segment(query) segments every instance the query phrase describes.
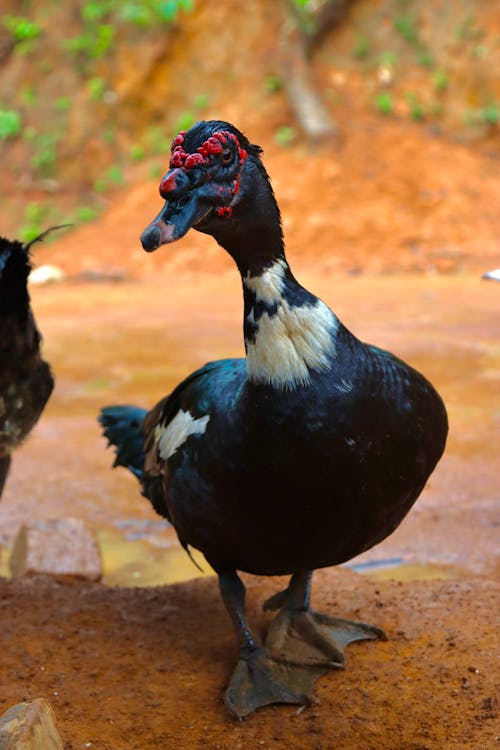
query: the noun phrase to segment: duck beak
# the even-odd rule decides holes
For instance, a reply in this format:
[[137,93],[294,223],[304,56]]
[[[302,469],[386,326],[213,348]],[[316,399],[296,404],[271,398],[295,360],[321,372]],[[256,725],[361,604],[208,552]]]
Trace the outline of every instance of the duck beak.
[[160,185],[160,193],[166,200],[164,207],[142,233],[140,239],[144,250],[151,253],[163,244],[168,244],[181,238],[193,227],[205,218],[212,211],[212,206],[204,200],[203,190],[191,186],[185,174],[179,169],[173,169],[166,174]]

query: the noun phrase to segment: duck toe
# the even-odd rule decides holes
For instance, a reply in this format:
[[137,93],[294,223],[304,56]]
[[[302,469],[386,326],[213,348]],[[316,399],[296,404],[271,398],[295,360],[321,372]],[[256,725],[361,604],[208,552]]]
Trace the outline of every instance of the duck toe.
[[312,667],[341,668],[345,667],[345,647],[352,642],[367,640],[387,640],[385,633],[380,628],[363,623],[328,616],[309,609],[298,610],[285,607],[270,624],[266,639],[266,649],[272,658],[283,663]]
[[306,667],[278,662],[269,656],[264,649],[257,649],[248,655],[241,655],[225,694],[225,704],[234,718],[241,719],[247,716],[260,707],[272,704],[297,704],[306,705],[310,703],[310,699],[315,681],[325,670],[320,668],[312,669]]

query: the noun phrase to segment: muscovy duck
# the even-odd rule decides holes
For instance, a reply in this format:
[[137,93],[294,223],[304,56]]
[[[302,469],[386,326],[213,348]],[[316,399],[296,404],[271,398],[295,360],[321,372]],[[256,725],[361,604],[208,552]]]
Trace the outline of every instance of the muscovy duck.
[[[343,563],[383,540],[397,527],[416,500],[444,450],[448,419],[441,397],[421,374],[388,352],[361,342],[344,327],[327,305],[296,282],[285,257],[280,215],[268,175],[260,158],[261,150],[228,122],[203,120],[174,138],[169,170],[160,183],[160,193],[167,203],[140,237],[148,253],[185,235],[190,228],[210,234],[235,260],[243,281],[245,358],[213,361],[190,375],[150,412],[131,406],[104,407],[99,418],[106,436],[116,449],[115,464],[126,466],[139,478],[143,492],[158,513],[172,521],[183,547],[200,549],[218,575],[221,595],[234,626],[240,648],[238,664],[226,692],[226,705],[239,718],[268,703],[304,703],[318,674],[344,664],[344,647],[352,641],[386,637],[379,628],[317,613],[309,607],[312,570]],[[264,647],[257,642],[245,619],[245,588],[236,571],[260,575],[291,575],[289,586],[269,599],[263,607],[280,612],[269,627]]]
[[37,328],[31,307],[27,284],[30,271],[30,248],[34,241],[43,239],[45,232],[27,245],[0,237],[0,498],[11,463],[11,454],[27,436],[39,418],[53,389],[54,382],[50,367],[40,356],[41,336]]

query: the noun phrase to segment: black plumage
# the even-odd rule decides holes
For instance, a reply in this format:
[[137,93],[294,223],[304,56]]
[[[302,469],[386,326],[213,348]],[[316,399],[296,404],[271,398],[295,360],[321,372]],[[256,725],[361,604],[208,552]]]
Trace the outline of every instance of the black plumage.
[[[54,381],[49,364],[41,358],[41,337],[32,312],[27,284],[30,271],[30,248],[33,243],[25,244],[0,237],[0,497],[10,466],[12,453],[24,440],[37,422],[53,389]],[[35,239],[43,239],[44,234]]]
[[[107,436],[117,447],[117,463],[130,467],[130,444],[143,445],[144,457],[135,449],[133,470],[156,510],[172,522],[183,545],[200,549],[219,576],[221,594],[234,625],[240,645],[240,659],[225,697],[232,714],[240,717],[269,702],[302,702],[318,673],[344,663],[343,646],[352,641],[385,637],[379,628],[320,615],[308,607],[313,569],[342,563],[381,541],[397,527],[420,493],[445,448],[447,417],[441,397],[421,374],[390,353],[359,341],[323,302],[296,282],[285,257],[279,210],[259,152],[236,128],[224,122],[202,122],[174,139],[170,170],[163,179],[159,190],[167,203],[141,237],[146,251],[180,238],[191,227],[212,235],[233,257],[243,278],[245,358],[212,362],[191,375],[146,416],[139,431],[136,407],[107,407],[100,416]],[[292,574],[288,588],[265,603],[266,609],[281,609],[270,628],[264,648],[257,644],[244,618],[244,588],[236,570],[262,575]]]

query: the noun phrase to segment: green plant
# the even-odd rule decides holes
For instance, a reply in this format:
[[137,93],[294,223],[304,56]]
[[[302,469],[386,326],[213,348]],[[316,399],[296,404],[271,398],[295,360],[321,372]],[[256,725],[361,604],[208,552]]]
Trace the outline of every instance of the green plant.
[[116,141],[116,128],[113,124],[108,127],[103,129],[101,137],[104,142],[108,144],[114,144]]
[[394,109],[393,99],[391,93],[387,91],[382,91],[376,94],[374,101],[376,109],[382,114],[387,115],[393,113]]
[[484,30],[478,26],[473,15],[469,15],[457,26],[455,34],[457,38],[462,41],[477,41],[484,36]]
[[36,173],[40,177],[48,177],[53,175],[56,170],[57,162],[57,148],[58,136],[53,132],[40,132],[28,125],[23,132],[23,139],[30,145],[32,150],[31,165]]
[[169,151],[170,147],[170,140],[166,137],[164,129],[157,126],[151,126],[146,130],[145,137],[145,145],[148,150],[155,155],[163,155]]
[[480,116],[482,121],[490,125],[497,125],[500,121],[500,108],[498,102],[491,102],[480,110]]
[[99,21],[106,17],[109,13],[112,5],[110,2],[101,2],[89,0],[81,9],[81,15],[84,20],[88,22],[94,22]]
[[127,22],[143,26],[149,25],[155,21],[160,21],[166,23],[173,23],[177,18],[180,11],[191,11],[194,6],[193,0],[142,0],[142,3],[138,0],[135,2],[126,2],[121,5],[119,14],[121,19]]
[[105,174],[111,183],[118,185],[124,184],[124,176],[122,167],[119,165],[112,165],[106,170]]
[[438,93],[442,93],[447,89],[449,84],[449,80],[447,75],[444,71],[440,70],[433,75],[433,84],[434,88]]
[[86,205],[84,206],[78,206],[74,211],[74,223],[78,223],[91,221],[97,217],[99,213],[98,209]]
[[125,3],[120,13],[120,17],[125,21],[140,26],[145,26],[150,25],[153,19],[153,14],[150,8],[146,7],[144,3]]
[[145,147],[139,144],[136,144],[131,147],[130,152],[130,157],[135,161],[139,161],[143,159],[145,155]]
[[282,88],[282,81],[280,75],[273,73],[269,73],[264,80],[264,86],[267,92],[272,93],[279,92]]
[[125,181],[122,167],[119,165],[110,165],[104,172],[94,183],[93,187],[96,192],[102,193],[109,189],[110,187],[123,185]]
[[23,137],[26,142],[30,144],[36,143],[35,142],[38,135],[38,131],[33,127],[32,126],[28,126],[24,129],[23,133]]
[[24,242],[30,242],[44,231],[44,224],[47,218],[48,212],[48,207],[42,203],[36,202],[30,202],[25,207],[23,219],[23,223],[19,231],[19,238]]
[[154,0],[151,4],[156,15],[159,19],[169,23],[175,21],[178,15],[180,10],[188,11],[192,11],[194,5],[193,0]]
[[277,130],[274,135],[274,139],[277,144],[282,147],[286,147],[290,146],[297,137],[297,132],[293,127],[285,125],[281,125]]
[[370,52],[370,44],[367,35],[359,35],[357,38],[353,48],[352,47],[351,53],[352,57],[360,61],[367,58]]
[[435,64],[435,60],[431,52],[424,46],[420,46],[416,51],[416,59],[419,64],[424,67],[429,68],[433,68]]
[[381,58],[381,62],[382,64],[390,67],[394,67],[396,65],[397,61],[397,55],[391,51],[387,51],[382,54]]
[[497,126],[500,122],[500,105],[494,101],[478,109],[470,110],[464,114],[464,121],[467,126],[487,125],[492,126]]
[[394,19],[393,24],[394,29],[408,42],[411,44],[417,44],[419,40],[418,32],[416,24],[416,19],[412,16],[399,16]]
[[416,59],[418,63],[424,67],[431,68],[435,65],[434,57],[424,42],[421,40],[416,19],[413,15],[397,16],[393,22],[393,28],[415,49]]
[[201,110],[207,107],[210,102],[210,98],[208,94],[200,93],[195,96],[193,100],[193,105],[196,110]]
[[9,15],[3,17],[3,25],[11,35],[16,43],[23,42],[37,38],[40,34],[41,30],[37,24],[27,18]]
[[106,87],[104,79],[98,76],[94,76],[88,80],[87,85],[91,101],[97,101],[101,100]]
[[20,92],[21,98],[25,106],[29,107],[34,106],[37,102],[37,98],[36,93],[33,86],[25,86]]
[[441,101],[435,101],[430,104],[430,112],[432,116],[438,118],[442,115],[443,111],[443,105]]
[[21,130],[21,117],[17,111],[0,109],[0,140],[5,140],[9,138],[17,136]]
[[479,44],[474,46],[472,50],[472,56],[476,58],[477,59],[482,59],[488,56],[489,50],[487,46],[483,44]]
[[70,109],[72,102],[71,98],[68,96],[61,96],[56,99],[54,103],[55,109],[59,111],[66,111]]
[[165,166],[158,163],[155,163],[150,166],[149,170],[149,174],[150,178],[155,179],[156,179],[162,176],[165,172]]
[[58,139],[56,135],[50,131],[46,133],[37,133],[33,139],[34,153],[31,159],[31,164],[36,173],[40,177],[48,177],[53,175],[56,171],[57,159],[57,143]]
[[82,54],[91,59],[97,60],[103,57],[111,47],[113,43],[116,29],[112,24],[98,24],[97,27],[91,27],[83,33],[64,42],[64,46],[70,53],[77,54]]
[[405,98],[408,105],[411,116],[414,120],[420,120],[424,119],[425,115],[425,110],[423,104],[419,100],[416,94],[412,92],[405,94]]
[[196,119],[196,114],[193,112],[188,110],[181,113],[178,117],[174,125],[174,135],[181,130],[187,130],[195,123]]
[[199,94],[194,97],[191,109],[180,113],[174,125],[173,131],[173,135],[177,134],[180,130],[187,130],[195,123],[198,118],[198,111],[204,109],[207,105],[209,101],[208,95],[204,94]]

